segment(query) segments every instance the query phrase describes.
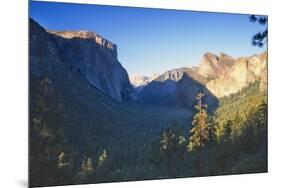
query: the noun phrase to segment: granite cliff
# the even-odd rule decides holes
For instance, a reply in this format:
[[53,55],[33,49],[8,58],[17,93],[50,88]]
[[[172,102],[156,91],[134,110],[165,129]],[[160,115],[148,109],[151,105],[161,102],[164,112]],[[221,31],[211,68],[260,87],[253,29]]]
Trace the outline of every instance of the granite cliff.
[[235,61],[233,58],[226,54],[222,53],[218,56],[214,54],[208,52],[203,55],[201,62],[198,68],[198,73],[204,77],[209,79],[213,79],[218,77],[220,75],[224,74],[229,71],[229,70],[234,63]]
[[[220,98],[237,92],[254,82],[260,81],[260,90],[265,91],[267,88],[267,52],[257,55],[235,58],[223,53],[216,55],[208,52],[203,55],[201,62],[198,67],[186,68],[180,68],[167,71],[159,76],[149,77],[136,76],[129,78],[127,72],[118,60],[117,50],[117,46],[113,43],[94,32],[82,31],[56,31],[46,30],[32,19],[30,19],[30,58],[31,74],[38,77],[51,76],[59,66],[70,67],[71,70],[81,73],[88,82],[89,86],[93,86],[108,96],[116,100],[121,101],[128,97],[144,103],[153,103],[162,104],[192,106],[192,101],[185,98],[194,99],[195,93],[203,90],[209,97],[209,101],[214,98]],[[66,75],[63,71],[56,79],[61,79]]]
[[[177,99],[181,94],[180,95],[178,91],[182,91],[182,89],[178,89],[178,85],[185,75],[185,78],[190,78],[190,82],[188,82],[188,86],[187,86],[190,90],[194,90],[194,86],[196,85],[196,91],[192,92],[193,93],[199,90],[200,87],[206,83],[207,79],[197,73],[197,68],[177,68],[179,69],[174,69],[166,72],[162,74],[145,86],[139,95],[139,100],[145,103],[150,103],[163,104],[174,105],[177,103]],[[189,91],[185,91],[185,93],[189,98],[193,98],[195,96],[188,95],[192,93]]]
[[234,58],[224,53],[217,55],[210,53],[205,53],[202,58],[201,62],[198,67],[173,69],[162,74],[147,84],[138,95],[139,100],[145,103],[151,103],[175,105],[190,107],[194,106],[194,100],[196,95],[199,91],[203,91],[206,95],[205,100],[212,107],[216,107],[219,98],[227,96],[238,92],[252,83],[258,81],[260,82],[260,90],[264,92],[267,88],[267,52],[262,53],[262,54],[245,57]]
[[[84,77],[88,80],[89,84],[95,87],[107,95],[121,102],[124,96],[128,96],[132,88],[127,73],[118,60],[117,55],[117,47],[116,45],[93,32],[83,31],[47,31],[32,19],[30,19],[30,41],[31,45],[30,54],[30,59],[31,71],[39,76],[40,72],[49,70],[48,74],[51,74],[51,69],[45,69],[41,66],[46,66],[58,62],[63,65],[68,66],[84,75]],[[47,72],[43,73],[47,75]]]
[[[206,84],[206,87],[218,98],[230,95],[237,92],[246,87],[253,82],[260,81],[260,90],[266,90],[267,86],[267,52],[261,54],[248,57],[240,57],[236,59],[228,69],[220,74],[217,74],[217,76]],[[204,76],[206,75],[200,73]]]

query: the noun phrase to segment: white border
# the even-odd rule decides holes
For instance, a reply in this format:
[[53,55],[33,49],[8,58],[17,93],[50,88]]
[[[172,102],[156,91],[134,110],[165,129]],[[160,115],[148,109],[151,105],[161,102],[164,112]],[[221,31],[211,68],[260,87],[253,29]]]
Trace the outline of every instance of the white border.
[[[65,0],[69,2],[114,5],[141,7],[146,7],[208,11],[215,12],[247,13],[262,14],[269,15],[269,173],[264,174],[239,175],[196,178],[175,179],[165,180],[142,181],[123,183],[116,183],[98,184],[74,186],[72,187],[114,187],[119,188],[134,187],[139,188],[148,186],[167,187],[217,187],[215,188],[226,187],[278,187],[279,183],[280,171],[281,150],[280,143],[281,127],[280,118],[281,108],[280,101],[281,96],[280,87],[280,73],[281,69],[280,48],[281,43],[280,38],[280,12],[277,0],[185,0],[79,0]],[[1,46],[0,89],[1,87],[0,98],[0,146],[1,150],[0,157],[0,187],[25,187],[27,182],[27,113],[27,107],[28,103],[27,99],[28,67],[27,57],[28,51],[27,47],[28,1],[20,0],[7,0],[2,2],[0,14],[1,34]]]

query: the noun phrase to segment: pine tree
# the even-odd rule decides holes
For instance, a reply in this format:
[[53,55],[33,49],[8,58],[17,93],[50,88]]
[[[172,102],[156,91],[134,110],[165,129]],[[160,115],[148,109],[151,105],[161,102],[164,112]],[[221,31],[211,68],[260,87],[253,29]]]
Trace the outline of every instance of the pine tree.
[[195,106],[195,108],[198,112],[194,115],[192,123],[192,128],[190,131],[189,141],[187,147],[189,152],[196,152],[196,154],[198,154],[197,166],[197,170],[196,175],[199,176],[203,174],[202,155],[202,149],[205,145],[206,141],[208,141],[209,137],[209,133],[208,118],[207,110],[208,106],[207,105],[202,103],[202,99],[204,95],[201,91],[200,93],[198,93],[196,97],[197,103]]
[[209,133],[207,120],[208,118],[207,110],[208,106],[206,104],[202,104],[202,99],[204,95],[204,94],[200,92],[196,97],[197,103],[195,106],[195,108],[198,112],[194,115],[192,123],[192,128],[190,131],[190,135],[188,145],[188,151],[190,151],[190,152],[199,150],[204,147],[205,143],[209,138]]
[[267,104],[263,100],[256,108],[252,110],[248,117],[247,121],[245,123],[241,136],[242,143],[241,145],[243,150],[249,153],[254,153],[262,147],[267,145]]
[[58,168],[63,168],[69,166],[71,164],[70,160],[70,156],[65,153],[66,152],[61,152],[58,157]]
[[36,106],[34,106],[33,114],[31,114],[35,117],[32,119],[33,123],[35,129],[40,129],[43,136],[48,136],[48,133],[49,129],[57,129],[57,126],[52,125],[56,123],[61,119],[56,118],[61,116],[56,115],[63,112],[59,111],[61,110],[62,103],[60,103],[61,99],[55,91],[51,81],[47,78],[46,78],[40,81],[39,90],[37,91],[37,95],[35,96]]
[[233,140],[232,136],[232,132],[233,122],[232,120],[228,120],[224,125],[224,132],[223,141],[226,142],[230,140]]
[[107,159],[107,153],[105,149],[104,149],[99,157],[98,162],[98,167],[101,167]]
[[174,147],[174,141],[176,136],[172,129],[171,128],[167,128],[162,134],[160,140],[160,150],[163,154],[167,154],[171,153],[174,148],[173,145]]
[[266,29],[262,32],[260,32],[254,35],[252,39],[252,44],[255,46],[263,47],[267,42],[268,35],[268,31],[267,26],[268,20],[267,16],[261,16],[251,15],[250,17],[250,21],[254,23],[259,23],[261,25],[266,26]]
[[[31,183],[32,186],[39,186],[54,184],[62,184],[66,182],[72,183],[74,173],[72,173],[72,166],[71,155],[72,151],[70,147],[66,145],[66,141],[63,128],[60,126],[64,123],[64,119],[61,98],[54,88],[51,81],[47,78],[40,81],[32,83],[36,89],[31,91],[31,96],[35,100],[31,101],[30,108],[31,111],[30,116],[30,162],[31,169],[30,174],[32,180]],[[39,175],[44,173],[44,176]]]
[[79,174],[81,180],[89,180],[90,176],[93,174],[94,170],[92,162],[92,160],[89,156],[88,158],[84,157],[83,161],[82,159],[81,170]]

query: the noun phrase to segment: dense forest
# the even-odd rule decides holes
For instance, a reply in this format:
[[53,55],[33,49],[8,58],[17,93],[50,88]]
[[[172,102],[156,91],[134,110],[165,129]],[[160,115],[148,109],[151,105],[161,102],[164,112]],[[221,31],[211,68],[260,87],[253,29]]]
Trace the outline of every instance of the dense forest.
[[237,93],[221,99],[219,108],[213,114],[207,115],[207,105],[202,103],[204,94],[199,93],[197,97],[198,103],[195,107],[197,111],[194,116],[191,128],[187,136],[183,135],[184,129],[178,130],[177,128],[171,127],[163,131],[158,145],[155,149],[151,159],[156,164],[164,169],[161,173],[166,172],[166,177],[206,176],[213,175],[263,172],[267,172],[267,101],[266,94],[259,91],[259,83],[257,82]]
[[[144,106],[130,102],[124,103],[111,102],[110,108],[112,113],[97,114],[88,112],[85,104],[79,103],[81,109],[85,105],[85,109],[76,110],[91,118],[83,120],[83,114],[75,114],[75,118],[70,118],[74,113],[69,111],[74,107],[69,105],[70,100],[65,98],[49,78],[35,79],[31,78],[30,129],[30,146],[31,186],[57,185],[68,184],[105,182],[186,177],[261,172],[267,172],[267,93],[259,91],[259,82],[254,83],[235,94],[219,99],[219,106],[215,111],[210,112],[204,100],[204,93],[198,93],[194,110],[190,111],[185,109]],[[103,101],[102,95],[97,92],[95,98],[100,97]]]

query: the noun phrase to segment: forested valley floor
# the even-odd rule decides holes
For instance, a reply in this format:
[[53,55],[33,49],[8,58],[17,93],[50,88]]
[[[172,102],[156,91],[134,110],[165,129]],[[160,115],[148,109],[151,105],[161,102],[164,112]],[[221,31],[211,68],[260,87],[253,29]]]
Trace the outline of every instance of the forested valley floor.
[[52,80],[45,78],[39,80],[31,77],[31,85],[30,96],[32,100],[30,106],[30,168],[31,186],[39,186],[124,181],[218,175],[263,172],[267,172],[267,94],[259,91],[259,82],[254,83],[237,93],[219,100],[219,107],[214,111],[210,111],[204,101],[204,93],[199,93],[195,100],[194,109],[187,109],[178,107],[156,106],[142,105],[131,101],[123,102],[117,102],[104,95],[96,89],[87,85],[86,82],[73,83],[81,88],[65,92],[66,88],[72,88],[66,84],[58,86]]

